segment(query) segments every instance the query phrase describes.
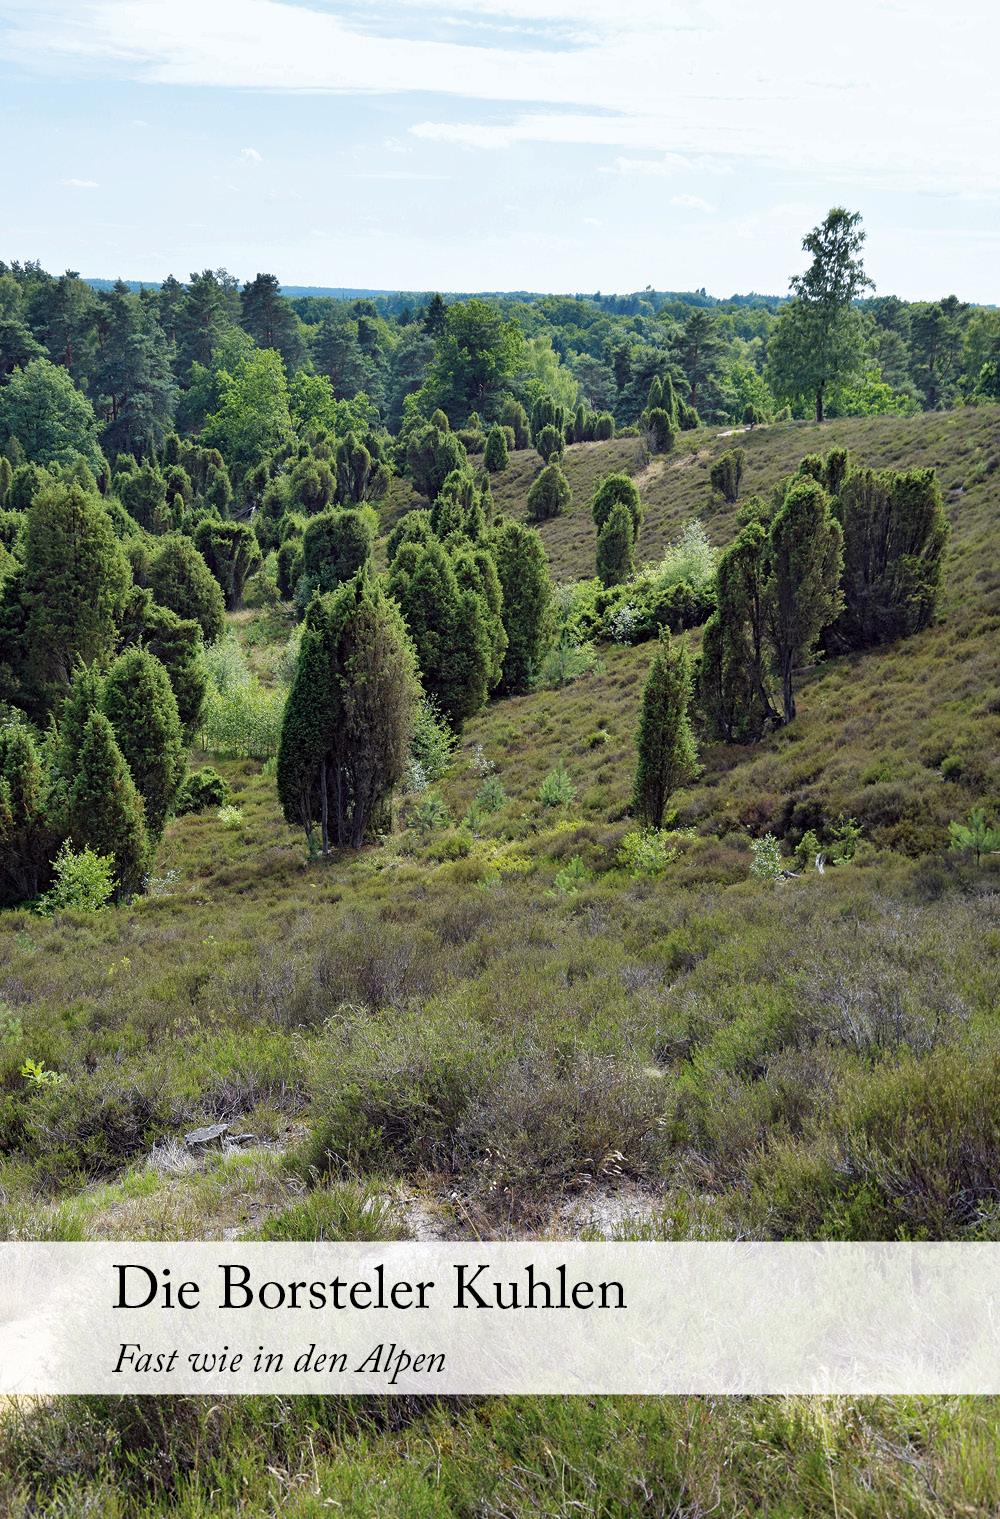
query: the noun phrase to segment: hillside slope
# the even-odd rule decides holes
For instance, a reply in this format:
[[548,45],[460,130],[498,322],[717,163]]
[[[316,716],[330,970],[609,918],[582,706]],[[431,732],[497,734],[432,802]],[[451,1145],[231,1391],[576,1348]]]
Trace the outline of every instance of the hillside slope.
[[[638,702],[653,646],[600,649],[600,667],[564,687],[493,704],[468,725],[453,764],[434,792],[403,797],[393,833],[366,850],[314,862],[279,813],[273,776],[258,762],[211,755],[231,783],[235,814],[200,813],[170,823],[149,896],[102,915],[0,913],[0,1238],[140,1239],[602,1236],[662,1239],[1000,1239],[1000,1058],[996,856],[978,865],[947,850],[947,820],[1000,802],[999,411],[782,429],[746,437],[749,488],[765,490],[811,449],[846,443],[865,463],[937,464],[953,528],[940,623],[907,642],[819,665],[805,676],[796,724],[750,749],[711,747],[651,870],[625,850]],[[834,1470],[840,1513],[985,1518],[998,1512],[997,1420],[989,1400],[767,1400],[712,1405],[696,1398],[656,1400],[359,1401],[169,1400],[70,1401],[31,1409],[0,1427],[0,1504],[6,1512],[206,1515],[313,1514],[329,1502],[359,1516],[695,1513],[827,1515]],[[707,501],[707,465],[730,440],[697,435],[643,476],[645,553],[656,553],[698,511],[719,544],[731,533],[734,513]],[[865,840],[854,863],[767,883],[750,878],[750,836],[770,827],[787,839],[843,810],[859,820]],[[586,572],[594,538],[586,497],[600,473],[636,462],[629,441],[569,451],[574,508],[545,531],[557,576]],[[272,612],[238,614],[232,626],[261,669],[277,669],[291,623]],[[254,1138],[247,1146],[194,1157],[182,1142],[186,1130],[217,1119]],[[495,494],[518,513],[538,461],[519,455]],[[554,806],[539,795],[544,778],[561,763],[570,783]],[[20,1072],[30,1058],[58,1077],[35,1087]]]

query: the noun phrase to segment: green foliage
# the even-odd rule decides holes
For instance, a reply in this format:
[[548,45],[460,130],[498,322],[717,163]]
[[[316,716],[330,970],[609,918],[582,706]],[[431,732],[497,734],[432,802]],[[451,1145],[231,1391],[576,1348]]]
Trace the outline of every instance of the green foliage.
[[632,876],[658,878],[677,857],[678,850],[672,840],[675,836],[663,829],[647,829],[629,831],[621,840],[616,858],[617,864]]
[[843,610],[833,629],[833,639],[852,648],[863,648],[911,635],[929,624],[937,607],[948,527],[934,470],[882,471],[855,469],[846,476],[839,493],[837,513],[842,526],[844,543]]
[[[68,843],[63,843],[53,863],[54,883],[38,905],[39,914],[49,916],[64,910],[92,913],[101,911],[109,902],[115,890],[115,861],[109,856],[100,855],[87,847],[75,853]],[[36,1085],[50,1085],[62,1079],[53,1072],[44,1070],[43,1064],[27,1061],[23,1074]]]
[[553,885],[556,894],[569,896],[576,895],[583,886],[587,884],[590,879],[589,873],[583,863],[581,856],[577,854],[570,859],[555,875]]
[[547,423],[538,432],[535,439],[535,446],[545,465],[562,458],[565,450],[565,441],[563,432],[561,428]]
[[66,820],[71,839],[78,849],[90,850],[112,861],[115,896],[128,898],[140,889],[151,849],[142,796],[107,716],[95,709],[87,719],[77,759],[77,768],[69,789],[66,805]]
[[692,779],[697,772],[697,750],[689,716],[692,688],[691,661],[684,645],[675,648],[668,632],[663,632],[654,662],[644,689],[637,745],[637,761],[633,799],[634,812],[648,828],[661,829],[667,804],[674,792]]
[[178,525],[169,523],[166,480],[155,464],[147,463],[126,473],[119,472],[115,477],[115,487],[122,504],[133,520],[148,533],[161,533],[167,530],[168,525]]
[[759,880],[774,882],[781,878],[784,868],[778,841],[770,832],[757,839],[750,841],[751,858],[750,877]]
[[725,501],[730,504],[735,504],[739,498],[745,460],[745,451],[741,448],[724,452],[713,464],[710,471],[710,478],[713,488],[720,493]]
[[111,666],[103,688],[102,709],[112,726],[116,739],[144,804],[146,828],[153,843],[160,837],[184,773],[184,746],[177,704],[164,666],[148,650],[136,648],[124,651]]
[[437,428],[432,422],[414,429],[407,438],[405,461],[407,470],[417,492],[431,500],[436,499],[450,473],[468,464],[466,450],[459,439],[451,432]]
[[593,518],[599,531],[604,526],[615,506],[621,504],[627,508],[632,518],[634,534],[637,538],[642,519],[642,508],[638,489],[633,480],[628,475],[617,473],[608,476],[601,481],[595,494],[592,507]]
[[513,448],[520,451],[531,445],[531,429],[528,415],[522,403],[509,395],[501,403],[499,418],[501,425],[510,428],[514,433]]
[[625,503],[619,503],[614,506],[598,532],[596,555],[596,574],[604,588],[619,585],[630,579],[634,569],[634,532],[632,515]]
[[395,523],[386,540],[386,554],[390,566],[400,548],[404,543],[426,544],[435,536],[430,512],[421,509],[407,512]]
[[644,425],[651,452],[655,454],[671,453],[676,445],[677,429],[670,412],[661,407],[652,407],[644,413]]
[[814,398],[816,421],[824,419],[824,398],[827,387],[850,380],[861,365],[863,351],[860,318],[852,303],[870,285],[860,255],[864,240],[860,214],[834,207],[823,222],[803,239],[803,249],[812,254],[812,262],[805,274],[792,279],[793,300],[782,309],[768,347],[768,384],[778,399],[794,402],[807,395]]
[[205,655],[209,682],[202,718],[199,739],[201,747],[222,756],[270,760],[277,752],[286,691],[266,687],[251,673],[236,638],[229,635],[210,648]]
[[509,462],[508,445],[504,430],[499,424],[494,424],[487,437],[486,445],[484,453],[484,466],[492,474],[502,472],[508,468]]
[[92,406],[74,385],[67,371],[43,358],[36,358],[12,375],[0,391],[0,452],[13,436],[18,439],[30,461],[42,466],[53,464],[71,464],[78,459],[84,460],[98,473],[104,463],[97,437],[97,422]]
[[436,790],[424,790],[409,815],[409,824],[423,836],[440,831],[450,824],[450,814],[442,795]]
[[129,567],[100,498],[77,487],[54,483],[39,490],[27,514],[25,532],[23,598],[26,615],[25,669],[45,706],[66,690],[76,661],[88,663],[106,658],[113,647],[130,582]]
[[457,738],[449,723],[442,715],[431,698],[422,696],[414,708],[412,737],[410,747],[410,789],[421,790],[430,782],[439,780],[452,766]]
[[529,519],[534,522],[542,521],[557,516],[567,508],[571,501],[571,490],[565,476],[557,463],[549,463],[542,470],[532,484],[527,497],[527,507]]
[[238,363],[232,373],[224,369],[218,375],[218,407],[206,420],[201,439],[206,446],[219,448],[234,478],[241,478],[258,464],[292,441],[292,428],[286,374],[280,355],[272,350],[257,350],[250,353]]
[[475,409],[487,417],[493,416],[506,386],[518,369],[524,346],[521,329],[515,321],[505,320],[496,307],[479,298],[451,304],[447,310],[427,379],[427,391],[453,423]]
[[491,815],[501,811],[506,804],[508,799],[505,789],[499,777],[494,774],[486,778],[475,794],[474,804],[481,813]]
[[785,723],[795,717],[793,671],[808,659],[824,629],[834,621],[842,603],[839,587],[843,560],[843,531],[830,512],[828,496],[818,482],[801,476],[791,484],[769,530],[768,629],[773,646],[776,669],[781,682]]
[[435,539],[426,544],[408,544],[395,556],[387,588],[401,610],[413,644],[425,692],[455,727],[484,705],[494,679],[495,645],[493,635],[494,614],[476,587],[459,584],[454,557]]
[[255,535],[249,524],[208,519],[199,524],[194,535],[194,544],[221,588],[227,610],[234,610],[240,606],[247,580],[262,564],[262,555]]
[[488,542],[495,561],[503,596],[502,611],[503,626],[508,640],[499,689],[506,695],[529,690],[540,668],[546,643],[546,617],[552,591],[544,548],[537,531],[506,518],[494,528]]
[[54,844],[49,827],[46,779],[41,756],[31,730],[24,722],[0,722],[0,905],[8,905],[36,897],[47,879],[49,854]]
[[396,606],[363,571],[331,595],[316,597],[310,606],[301,643],[298,668],[283,718],[277,768],[278,792],[286,819],[303,827],[309,840],[319,822],[324,855],[331,844],[360,848],[372,822],[404,774],[413,730],[413,713],[418,691],[412,648]]
[[197,727],[202,711],[207,685],[202,632],[197,621],[182,618],[154,601],[147,590],[135,587],[130,597],[122,627],[123,643],[129,646],[140,645],[161,662],[166,670],[176,701],[185,741],[190,741]]
[[205,558],[188,538],[180,534],[171,534],[161,540],[150,560],[149,584],[157,601],[184,619],[192,619],[198,623],[206,643],[212,643],[220,637],[224,628],[225,604],[220,583],[207,564]]
[[174,803],[174,813],[178,816],[201,812],[213,807],[220,808],[229,800],[229,783],[214,768],[207,766],[193,771],[185,778],[176,795]]
[[375,524],[370,510],[334,510],[320,513],[308,522],[302,540],[302,572],[305,578],[299,599],[306,604],[313,591],[327,592],[350,580],[370,562],[375,536]]
[[539,788],[538,799],[546,808],[564,807],[569,806],[576,797],[576,789],[564,762],[560,761],[558,765],[545,776]]
[[956,851],[973,854],[977,867],[981,862],[982,856],[1000,851],[1000,829],[987,824],[984,808],[975,808],[970,813],[966,824],[955,821],[949,822],[949,829],[951,848]]
[[219,808],[217,815],[218,820],[224,828],[230,831],[237,832],[242,830],[244,822],[244,816],[241,808],[230,803]]

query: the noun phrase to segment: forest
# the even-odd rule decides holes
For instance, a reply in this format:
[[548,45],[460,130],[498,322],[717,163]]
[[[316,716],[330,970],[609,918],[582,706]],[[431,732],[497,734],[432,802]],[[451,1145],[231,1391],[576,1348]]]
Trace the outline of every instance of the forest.
[[[783,298],[695,294],[284,296],[276,276],[205,271],[142,289],[0,264],[0,1239],[348,1239],[532,1238],[997,1241],[1000,1138],[996,892],[1000,847],[1000,578],[996,550],[1000,439],[1000,311],[949,298],[910,303],[872,291],[859,214],[835,207],[802,241],[804,269]],[[0,1507],[19,1515],[510,1515],[993,1515],[999,1506],[996,1414],[989,1399],[690,1399],[67,1399],[0,1418]],[[214,1149],[187,1140],[205,1124],[219,1128]]]

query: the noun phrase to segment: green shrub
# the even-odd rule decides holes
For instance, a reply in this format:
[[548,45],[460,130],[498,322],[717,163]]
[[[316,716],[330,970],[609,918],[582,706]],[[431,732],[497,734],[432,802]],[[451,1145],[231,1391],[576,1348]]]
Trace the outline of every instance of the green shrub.
[[985,813],[981,807],[971,811],[966,824],[954,821],[949,824],[951,848],[956,851],[973,854],[977,867],[980,863],[983,855],[1000,851],[1000,829],[987,824]]
[[174,809],[176,815],[181,816],[223,806],[229,798],[229,784],[213,767],[203,767],[188,775],[182,784],[176,799]]
[[474,799],[476,807],[482,812],[488,814],[493,814],[499,811],[506,805],[508,798],[504,787],[498,776],[493,775],[486,778],[477,791]]
[[554,891],[560,895],[575,895],[591,878],[583,863],[581,856],[577,854],[570,859],[568,863],[557,872],[554,881]]
[[618,849],[617,864],[632,875],[655,877],[661,874],[677,857],[677,846],[671,842],[672,835],[666,830],[645,829],[631,831],[624,836]]
[[566,768],[564,762],[560,761],[558,765],[545,776],[539,789],[538,798],[542,805],[548,807],[558,807],[571,805],[576,795],[576,789]]
[[[420,790],[428,783],[438,780],[446,773],[452,764],[457,743],[457,736],[432,699],[423,696],[416,708],[410,749],[411,771],[411,789]],[[413,771],[418,766],[417,776],[423,784],[413,785]]]
[[346,1183],[311,1191],[300,1200],[268,1218],[250,1238],[267,1242],[325,1241],[334,1242],[376,1242],[402,1240],[409,1236],[398,1210],[384,1193],[371,1183],[359,1184]]
[[220,808],[217,815],[219,821],[223,827],[236,832],[243,827],[243,811],[238,807],[229,803]]
[[55,882],[39,903],[38,912],[44,916],[51,916],[56,912],[69,909],[82,912],[98,912],[107,906],[114,892],[114,861],[112,857],[99,855],[88,848],[76,853],[67,842],[62,845],[53,865]]
[[752,840],[750,845],[752,860],[750,871],[751,877],[759,880],[774,881],[782,876],[783,865],[779,842],[772,834],[768,833],[759,839]]
[[755,1169],[760,1201],[772,1215],[772,1227],[795,1239],[809,1236],[861,1240],[942,1240],[997,1237],[995,1182],[1000,1160],[1000,1058],[995,1049],[970,1051],[941,1048],[918,1060],[909,1055],[898,1066],[880,1065],[853,1088],[808,1161],[796,1151],[781,1147]]
[[439,791],[427,791],[420,798],[410,815],[410,823],[422,836],[437,831],[447,826],[449,821],[449,811]]

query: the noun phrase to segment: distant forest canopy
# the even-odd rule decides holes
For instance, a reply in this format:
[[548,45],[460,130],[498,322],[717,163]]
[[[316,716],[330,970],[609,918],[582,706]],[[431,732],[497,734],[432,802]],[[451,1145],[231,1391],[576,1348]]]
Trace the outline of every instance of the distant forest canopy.
[[814,256],[813,270],[835,269],[839,245],[850,273],[846,287],[809,287],[809,274],[793,280],[791,297],[748,295],[719,300],[706,294],[644,291],[628,295],[496,294],[488,297],[344,292],[338,295],[283,292],[275,275],[262,273],[244,284],[222,269],[193,273],[186,284],[170,276],[159,287],[87,281],[72,272],[53,277],[34,262],[0,264],[0,383],[38,358],[64,368],[96,414],[99,445],[110,458],[123,450],[141,458],[159,453],[168,434],[197,435],[218,412],[227,382],[245,375],[252,390],[252,355],[266,349],[279,354],[286,384],[302,408],[309,378],[328,380],[333,405],[351,407],[349,421],[399,432],[408,419],[443,410],[454,428],[497,421],[512,397],[530,410],[544,396],[568,413],[609,414],[617,429],[641,427],[652,382],[670,380],[688,425],[736,423],[790,417],[901,414],[1000,398],[1000,310],[946,298],[908,303],[894,296],[873,295],[857,254],[864,236],[858,217],[838,209],[802,243]]

